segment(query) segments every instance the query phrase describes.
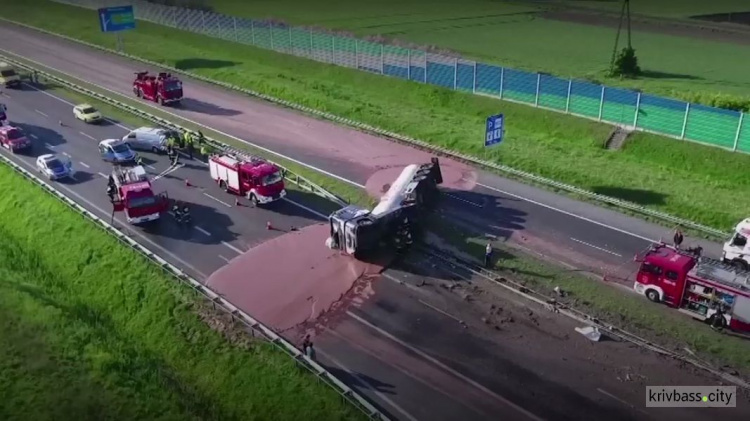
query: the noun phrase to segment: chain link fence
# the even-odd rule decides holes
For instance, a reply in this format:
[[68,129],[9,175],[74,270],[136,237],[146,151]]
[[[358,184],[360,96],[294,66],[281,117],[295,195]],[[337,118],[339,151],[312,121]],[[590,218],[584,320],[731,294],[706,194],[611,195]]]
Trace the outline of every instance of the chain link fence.
[[133,5],[137,19],[161,25],[336,65],[477,94],[485,95],[640,130],[719,147],[733,151],[750,152],[750,120],[745,113],[674,100],[572,79],[563,79],[540,73],[532,73],[424,51],[358,39],[270,21],[245,19],[202,10],[152,3],[141,0],[53,0],[62,3],[92,9],[129,3]]

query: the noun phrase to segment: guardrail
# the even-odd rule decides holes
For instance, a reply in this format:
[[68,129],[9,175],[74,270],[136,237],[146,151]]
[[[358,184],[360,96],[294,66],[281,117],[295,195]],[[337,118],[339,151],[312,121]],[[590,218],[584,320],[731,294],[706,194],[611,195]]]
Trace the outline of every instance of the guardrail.
[[724,239],[730,234],[726,232],[685,219],[644,207],[634,203],[595,193],[578,187],[503,165],[460,153],[441,147],[432,145],[425,141],[413,138],[329,113],[298,104],[224,82],[218,81],[187,71],[118,51],[18,22],[0,17],[0,20],[47,34],[62,38],[70,41],[156,67],[165,69],[201,81],[236,91],[279,105],[321,118],[404,143],[437,154],[507,175],[519,179],[586,198],[586,199],[629,211],[675,225],[680,225],[719,239]]
[[253,337],[260,336],[294,359],[298,365],[309,371],[339,393],[340,396],[371,419],[376,420],[389,421],[387,417],[367,400],[335,377],[319,364],[298,349],[292,344],[269,328],[246,313],[221,296],[144,246],[119,229],[103,219],[98,217],[58,190],[49,185],[31,172],[25,169],[4,155],[0,154],[0,160],[40,187],[45,191],[58,199],[75,211],[94,222],[97,227],[114,236],[125,245],[138,252],[157,265],[166,273],[186,284],[195,292],[212,302],[213,307],[218,308],[228,313],[232,319],[239,321],[249,328]]
[[[194,131],[162,118],[143,111],[128,104],[113,99],[94,91],[33,67],[4,55],[0,53],[0,59],[17,67],[31,72],[35,72],[48,80],[64,86],[78,92],[119,108],[141,118],[170,129]],[[301,188],[343,206],[348,204],[345,200],[319,186],[308,179],[292,171],[271,159],[266,160],[281,168],[287,180],[292,182]],[[207,144],[211,147],[229,153],[248,155],[248,152],[233,147],[210,137],[205,137]]]

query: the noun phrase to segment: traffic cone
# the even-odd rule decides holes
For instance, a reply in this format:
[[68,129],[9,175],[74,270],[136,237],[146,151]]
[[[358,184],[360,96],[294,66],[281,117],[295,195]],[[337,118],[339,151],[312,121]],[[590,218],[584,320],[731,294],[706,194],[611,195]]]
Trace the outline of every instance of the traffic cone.
[[266,226],[267,228],[267,230],[272,230],[273,228],[273,227],[270,221],[268,221]]
[[188,179],[185,179],[185,186],[187,187],[191,187],[191,185]]

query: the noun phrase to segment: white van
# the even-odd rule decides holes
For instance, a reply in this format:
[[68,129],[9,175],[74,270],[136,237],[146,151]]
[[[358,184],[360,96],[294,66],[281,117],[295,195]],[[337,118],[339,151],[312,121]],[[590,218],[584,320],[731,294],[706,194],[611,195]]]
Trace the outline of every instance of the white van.
[[162,153],[166,151],[167,147],[167,139],[169,131],[165,129],[144,127],[140,127],[130,132],[121,139],[135,150],[151,151],[155,153]]

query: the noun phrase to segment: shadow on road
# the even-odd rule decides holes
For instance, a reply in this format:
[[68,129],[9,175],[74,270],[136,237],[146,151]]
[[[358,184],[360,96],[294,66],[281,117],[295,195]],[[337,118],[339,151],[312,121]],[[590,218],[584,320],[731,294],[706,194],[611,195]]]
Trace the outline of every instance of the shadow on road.
[[206,102],[193,98],[183,98],[176,107],[182,109],[215,116],[235,116],[241,114],[241,112],[232,109],[228,109]]
[[218,69],[235,66],[241,64],[240,62],[199,58],[187,58],[178,60],[175,64],[175,68],[183,70],[208,69]]
[[[232,242],[240,236],[231,230],[233,223],[230,217],[223,213],[219,212],[217,208],[204,205],[199,203],[179,201],[181,207],[184,203],[189,207],[193,223],[187,225],[178,223],[171,211],[174,202],[172,199],[170,206],[170,212],[163,214],[158,222],[150,224],[143,225],[143,232],[158,237],[163,237],[190,242],[198,244],[209,245],[221,244],[223,242]],[[203,232],[194,228],[197,224],[212,235],[207,235]]]
[[608,196],[635,203],[641,205],[660,205],[664,204],[667,197],[665,194],[655,192],[647,190],[605,186],[596,186],[591,189],[594,193]]

